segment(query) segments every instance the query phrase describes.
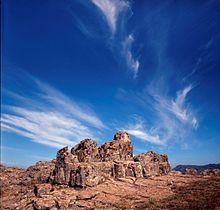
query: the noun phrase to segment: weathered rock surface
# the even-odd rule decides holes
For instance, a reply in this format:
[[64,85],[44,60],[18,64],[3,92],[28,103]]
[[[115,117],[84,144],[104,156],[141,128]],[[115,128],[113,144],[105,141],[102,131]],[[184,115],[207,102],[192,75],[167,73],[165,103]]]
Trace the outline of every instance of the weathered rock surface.
[[57,184],[65,184],[65,185],[69,184],[70,178],[70,173],[72,169],[74,166],[74,164],[78,162],[78,157],[75,155],[71,154],[71,153],[72,152],[68,151],[68,147],[65,147],[63,148],[57,152],[57,154],[55,168],[52,174],[51,175],[50,180]]
[[117,132],[114,137],[114,140],[107,142],[99,147],[99,152],[101,160],[102,161],[121,160],[123,161],[128,160],[132,160],[133,156],[133,147],[130,140],[129,136],[127,132]]
[[71,149],[71,152],[72,154],[77,156],[79,162],[93,162],[100,161],[100,157],[98,149],[97,144],[94,140],[90,139],[85,139]]
[[90,139],[86,139],[82,141],[71,149],[72,154],[77,156],[80,163],[81,162],[98,162],[103,161],[124,160],[132,160],[133,154],[133,149],[128,133],[119,131],[114,135],[114,139],[111,141],[105,143],[99,147],[97,147],[97,143],[94,140]]
[[[73,150],[69,152],[67,147],[64,148],[58,151],[57,155],[57,159],[55,167],[55,169],[51,175],[50,179],[53,183],[72,186],[73,187],[78,187],[93,186],[98,184],[104,181],[106,176],[107,177],[112,175],[112,167],[111,163],[103,162],[88,162],[88,158],[86,156],[82,156],[84,161],[85,160],[87,161],[79,162],[79,160],[83,160],[77,157],[76,153],[72,154]],[[74,147],[76,150],[73,151],[79,151],[79,154],[86,154],[80,152],[83,151],[83,152],[88,151],[86,147],[82,147],[83,150],[76,149],[76,148],[80,148],[77,144],[77,147]],[[87,143],[92,142],[91,141],[86,141],[88,140],[81,142],[83,146],[85,143],[88,145]],[[89,152],[89,158],[91,157]]]
[[20,168],[14,167],[7,167],[1,164],[0,165],[0,171],[2,175],[1,177],[0,175],[0,188],[1,188],[5,186],[14,185],[20,184],[21,180],[21,177],[25,175],[24,174],[25,170]]
[[30,182],[34,184],[35,183],[47,183],[49,180],[51,174],[55,167],[56,160],[51,160],[53,161],[40,161],[35,164],[36,165],[31,166],[26,170],[24,175],[23,178],[24,183]]
[[148,153],[139,155],[133,158],[133,148],[128,133],[119,131],[114,136],[114,140],[104,143],[99,148],[94,140],[88,139],[83,140],[69,151],[67,147],[64,148],[58,151],[56,162],[55,169],[50,177],[53,183],[75,187],[79,187],[94,186],[103,182],[107,179],[111,177],[117,178],[130,177],[140,178],[141,177],[148,177],[154,175],[166,175],[171,169],[166,155],[160,155],[153,152],[148,152]]
[[129,161],[115,161],[113,164],[113,169],[112,167],[113,173],[113,177],[118,178],[129,177],[134,177],[138,178],[143,177],[141,164],[139,162]]
[[142,166],[143,176],[146,177],[158,175],[164,175],[168,174],[171,170],[170,164],[169,164],[167,155],[160,155],[152,151],[150,151],[145,154],[136,155],[134,158],[134,161],[139,162],[140,162],[141,166]]

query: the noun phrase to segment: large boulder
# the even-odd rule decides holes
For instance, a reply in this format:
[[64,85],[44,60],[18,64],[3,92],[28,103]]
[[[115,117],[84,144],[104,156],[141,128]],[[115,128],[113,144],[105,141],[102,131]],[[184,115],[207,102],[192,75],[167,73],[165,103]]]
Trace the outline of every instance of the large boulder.
[[135,156],[134,159],[135,162],[140,162],[140,163],[142,167],[143,176],[146,177],[158,175],[164,175],[168,174],[171,170],[170,164],[169,164],[167,155],[161,155],[156,153],[152,151],[150,151],[145,154],[140,154]]
[[91,139],[85,139],[71,149],[71,153],[74,155],[77,155],[79,163],[80,162],[93,162],[100,161],[100,158],[98,149],[96,141]]
[[51,177],[51,178],[54,183],[61,184],[69,184],[70,177],[70,173],[71,169],[75,166],[73,165],[78,162],[78,157],[75,155],[74,155],[70,153],[72,152],[68,151],[68,147],[65,147],[63,148],[57,152],[56,163],[55,168]]
[[99,152],[101,160],[102,161],[123,160],[124,161],[128,160],[132,160],[133,154],[133,147],[130,140],[128,133],[126,132],[118,131],[114,136],[114,140],[110,141],[105,143],[99,147]]

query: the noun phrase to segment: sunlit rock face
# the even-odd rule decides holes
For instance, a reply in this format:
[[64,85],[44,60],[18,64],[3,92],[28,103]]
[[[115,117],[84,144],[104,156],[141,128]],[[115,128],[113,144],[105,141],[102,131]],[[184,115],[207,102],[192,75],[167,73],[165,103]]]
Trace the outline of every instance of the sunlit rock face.
[[126,142],[130,142],[130,138],[128,133],[127,132],[119,131],[115,133],[117,134],[114,135],[114,139],[112,140],[117,140]]
[[85,139],[71,149],[71,153],[74,155],[77,155],[79,163],[80,162],[95,162],[100,161],[100,157],[96,141],[91,139]]
[[114,140],[110,141],[105,143],[99,147],[99,152],[101,160],[101,161],[124,160],[122,161],[128,160],[132,160],[133,158],[133,147],[128,134],[127,132],[123,132],[119,131],[114,136]]
[[53,183],[67,185],[74,187],[79,187],[94,186],[103,182],[107,179],[112,178],[134,177],[136,178],[167,174],[171,169],[166,155],[160,155],[154,152],[150,152],[133,157],[133,147],[128,132],[118,131],[114,136],[113,140],[107,142],[98,147],[96,142],[91,139],[85,139],[71,149],[71,153],[66,147],[58,151],[56,161],[55,168],[51,174],[50,179]]
[[63,148],[57,152],[56,163],[55,168],[52,175],[53,176],[53,180],[55,183],[62,184],[69,184],[70,172],[75,163],[78,162],[78,157],[74,155],[71,154],[69,150],[68,152],[68,147],[65,147]]
[[77,155],[79,162],[101,162],[116,160],[132,160],[133,154],[133,149],[129,136],[127,132],[118,131],[114,136],[114,139],[103,144],[99,147],[97,147],[97,143],[93,140],[89,139],[86,139],[82,141],[71,149],[71,153],[74,155]]
[[171,167],[168,161],[168,159],[167,155],[161,155],[156,153],[152,151],[150,151],[145,154],[140,154],[135,156],[134,159],[135,162],[140,162],[140,163],[142,167],[143,176],[146,177],[160,175],[164,175],[168,174],[171,170]]

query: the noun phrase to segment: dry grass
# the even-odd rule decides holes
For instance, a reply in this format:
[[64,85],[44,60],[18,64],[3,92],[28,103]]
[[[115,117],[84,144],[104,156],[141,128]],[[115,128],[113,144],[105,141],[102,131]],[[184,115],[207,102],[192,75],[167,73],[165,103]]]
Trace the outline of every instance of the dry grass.
[[173,186],[174,195],[168,197],[164,199],[157,201],[155,199],[151,199],[140,208],[145,209],[162,209],[183,210],[181,209],[188,210],[211,210],[220,207],[220,179],[218,178],[208,178],[210,179],[199,181],[193,182],[185,186],[181,186],[177,187]]

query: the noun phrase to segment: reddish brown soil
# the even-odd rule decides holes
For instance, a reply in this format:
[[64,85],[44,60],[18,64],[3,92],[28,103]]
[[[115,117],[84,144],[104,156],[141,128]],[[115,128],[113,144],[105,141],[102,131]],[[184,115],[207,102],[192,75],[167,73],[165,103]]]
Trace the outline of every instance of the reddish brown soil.
[[104,183],[94,187],[88,187],[84,189],[76,189],[59,185],[52,185],[48,183],[42,184],[38,184],[21,180],[24,175],[24,170],[15,168],[5,168],[1,172],[1,209],[19,209],[23,210],[32,209],[39,209],[43,210],[56,209],[109,209],[113,210],[120,209],[220,209],[220,177],[208,177],[172,174],[164,176],[148,178],[150,179],[122,178],[118,180],[110,179]]

